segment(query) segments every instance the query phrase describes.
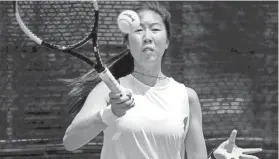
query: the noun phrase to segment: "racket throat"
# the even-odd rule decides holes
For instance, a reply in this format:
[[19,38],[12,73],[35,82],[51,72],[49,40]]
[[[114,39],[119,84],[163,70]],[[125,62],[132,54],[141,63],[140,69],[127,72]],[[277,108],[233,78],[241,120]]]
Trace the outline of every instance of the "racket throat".
[[94,67],[94,69],[98,72],[96,73],[100,73],[104,71],[105,69],[105,67],[98,64],[97,63]]
[[99,73],[103,72],[105,69],[105,68],[102,62],[101,57],[99,53],[98,47],[96,46],[93,47],[93,48],[96,60],[96,65],[95,63],[94,69]]

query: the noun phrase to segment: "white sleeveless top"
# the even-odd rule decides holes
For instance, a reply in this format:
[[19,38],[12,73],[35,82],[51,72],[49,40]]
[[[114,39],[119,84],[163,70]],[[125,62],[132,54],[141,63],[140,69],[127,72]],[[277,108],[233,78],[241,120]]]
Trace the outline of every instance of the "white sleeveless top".
[[189,107],[188,96],[186,88],[184,85],[177,82],[173,79],[169,78],[170,82],[166,85],[162,87],[149,87],[135,78],[131,75],[129,75],[120,79],[121,85],[132,90],[135,98],[135,106],[131,109],[114,124],[108,127],[104,131],[104,140],[101,155],[101,159],[184,159],[185,153],[184,141],[188,130],[189,122]]

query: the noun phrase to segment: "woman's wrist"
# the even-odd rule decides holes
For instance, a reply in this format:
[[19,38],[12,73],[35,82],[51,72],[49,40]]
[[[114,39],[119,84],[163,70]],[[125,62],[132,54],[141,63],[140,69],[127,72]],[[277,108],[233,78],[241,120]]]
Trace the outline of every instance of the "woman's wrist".
[[109,126],[114,124],[119,118],[120,117],[115,116],[112,111],[111,108],[111,106],[108,106],[104,108],[99,111],[102,122]]

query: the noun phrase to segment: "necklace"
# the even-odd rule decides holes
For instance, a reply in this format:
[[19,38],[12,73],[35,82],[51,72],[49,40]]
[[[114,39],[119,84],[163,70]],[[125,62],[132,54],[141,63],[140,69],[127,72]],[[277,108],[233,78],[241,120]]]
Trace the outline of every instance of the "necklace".
[[146,75],[137,71],[134,71],[134,72],[142,75],[148,77],[155,78],[161,80],[163,80],[167,78],[166,76],[162,77],[159,77],[150,75]]

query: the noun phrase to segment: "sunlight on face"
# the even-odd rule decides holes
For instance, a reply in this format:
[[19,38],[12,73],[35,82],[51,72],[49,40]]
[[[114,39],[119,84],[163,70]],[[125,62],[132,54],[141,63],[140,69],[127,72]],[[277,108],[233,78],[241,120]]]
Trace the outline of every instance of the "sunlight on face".
[[168,47],[168,42],[166,30],[162,17],[157,13],[151,10],[143,10],[139,12],[139,16],[141,21],[141,24],[139,28],[129,35],[128,40],[128,47],[130,50],[136,64],[144,66],[152,64],[161,64],[161,60],[163,55],[165,51]]

